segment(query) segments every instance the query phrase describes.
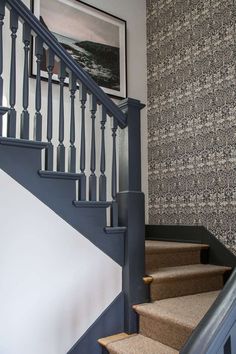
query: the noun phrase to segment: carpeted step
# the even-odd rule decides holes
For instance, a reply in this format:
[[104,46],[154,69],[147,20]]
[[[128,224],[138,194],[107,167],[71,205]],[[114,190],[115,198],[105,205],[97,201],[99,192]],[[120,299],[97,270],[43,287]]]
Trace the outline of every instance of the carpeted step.
[[155,341],[150,338],[140,335],[132,335],[125,339],[113,342],[107,345],[106,347],[110,354],[178,354],[178,351],[157,341]]
[[193,265],[182,266],[174,267],[160,268],[157,272],[149,274],[153,277],[153,281],[150,286],[151,301],[174,297],[194,294],[211,291],[218,290],[222,288],[224,284],[224,274],[232,270],[230,267],[226,267],[206,264],[195,264]]
[[149,337],[171,347],[175,348],[176,350],[180,350],[190,335],[216,299],[220,291],[214,291],[216,292],[211,292],[179,297],[171,299],[160,300],[149,304],[135,305],[134,308],[139,315],[140,329],[139,331],[141,335]]
[[163,267],[169,267],[185,265],[196,264],[201,263],[201,256],[202,252],[206,252],[209,248],[209,246],[205,244],[182,243],[178,242],[152,241],[145,241],[146,266],[146,273],[148,274],[154,271],[158,268]]

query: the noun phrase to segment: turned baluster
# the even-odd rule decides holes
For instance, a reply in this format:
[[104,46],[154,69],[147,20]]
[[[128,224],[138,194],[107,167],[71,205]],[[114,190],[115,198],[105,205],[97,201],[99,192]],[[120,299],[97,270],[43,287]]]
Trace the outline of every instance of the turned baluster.
[[77,87],[76,78],[72,73],[70,73],[69,84],[70,95],[71,101],[71,108],[70,127],[70,139],[69,158],[69,169],[68,167],[69,172],[74,173],[76,172],[76,156],[75,137],[75,95]]
[[16,12],[12,9],[11,8],[10,15],[10,19],[11,39],[12,37],[11,45],[11,49],[10,70],[10,88],[9,97],[10,109],[8,113],[7,135],[8,137],[12,137],[15,138],[16,136],[16,112],[15,108],[16,100],[16,42],[18,26],[18,16]]
[[97,107],[97,102],[96,97],[92,94],[91,93],[90,100],[90,108],[92,124],[91,129],[91,144],[90,165],[90,169],[91,173],[89,177],[89,200],[92,201],[96,201],[97,191],[97,178],[95,173],[96,167],[96,148],[95,127],[95,123]]
[[[3,33],[3,29],[5,13],[5,1],[1,1],[0,4],[0,108],[3,104],[3,80],[2,76],[3,72]],[[0,136],[2,136],[2,114],[0,114]]]
[[64,86],[66,75],[66,67],[65,65],[62,61],[60,64],[59,80],[60,84],[60,96],[59,101],[60,99],[59,108],[59,144],[57,148],[57,171],[64,172],[65,170],[65,156],[64,135]]
[[29,54],[30,46],[31,34],[31,30],[29,26],[25,22],[23,25],[23,32],[24,54],[24,60],[23,81],[23,95],[22,99],[23,103],[23,110],[21,114],[21,122],[20,137],[23,139],[29,139],[29,114],[28,110],[29,102]]
[[112,136],[112,143],[113,147],[112,156],[112,184],[111,189],[112,199],[111,218],[111,225],[114,227],[118,226],[118,211],[116,199],[117,191],[117,153],[116,142],[117,130],[118,126],[117,121],[114,117],[113,119]]
[[102,118],[100,124],[101,122],[101,147],[100,166],[100,170],[101,174],[99,178],[99,200],[102,201],[106,201],[106,187],[107,179],[105,175],[106,163],[105,143],[105,126],[107,118],[107,114],[106,109],[103,105],[102,107]]
[[87,93],[85,88],[81,82],[79,88],[79,93],[81,105],[81,129],[80,150],[80,167],[81,175],[79,183],[79,200],[84,201],[86,200],[86,182],[85,167],[86,153],[85,148],[86,150],[85,125],[85,113],[87,97]]
[[41,64],[43,56],[43,42],[40,37],[37,36],[35,40],[35,52],[37,67],[36,80],[35,101],[35,107],[34,128],[34,140],[39,141],[43,140],[42,139],[42,124],[41,103],[41,78],[40,76]]
[[52,80],[54,64],[54,53],[49,49],[47,52],[46,61],[48,77],[48,95],[47,116],[47,139],[49,144],[46,150],[45,161],[45,169],[51,171],[53,170],[53,146],[52,142],[53,126],[53,113],[52,92]]

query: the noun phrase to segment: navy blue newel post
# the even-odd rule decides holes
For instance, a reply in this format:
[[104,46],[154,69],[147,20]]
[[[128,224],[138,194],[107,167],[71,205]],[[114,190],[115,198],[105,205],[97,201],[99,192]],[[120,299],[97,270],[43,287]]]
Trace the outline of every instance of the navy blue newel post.
[[129,333],[137,332],[138,327],[137,316],[133,310],[132,305],[144,302],[146,299],[146,288],[143,279],[145,272],[145,225],[144,202],[144,195],[141,191],[141,149],[140,126],[140,110],[146,106],[137,100],[128,98],[121,102],[119,106],[122,111],[127,115],[127,128],[120,131],[119,156],[119,192],[117,196],[119,221],[119,226],[127,226],[127,231],[125,237],[125,264],[123,270],[123,290],[125,294],[125,331]]

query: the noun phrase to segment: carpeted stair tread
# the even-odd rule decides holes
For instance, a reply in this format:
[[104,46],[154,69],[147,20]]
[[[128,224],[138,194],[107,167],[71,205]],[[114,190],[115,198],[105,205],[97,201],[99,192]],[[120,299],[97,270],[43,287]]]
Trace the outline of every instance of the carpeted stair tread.
[[160,283],[165,282],[175,281],[179,279],[184,279],[201,277],[203,276],[205,277],[210,276],[216,274],[222,274],[222,275],[226,272],[230,271],[232,269],[229,267],[222,266],[207,264],[195,264],[191,265],[187,265],[183,266],[171,267],[160,268],[155,272],[147,275],[149,275],[153,277],[153,281]]
[[169,253],[184,252],[207,249],[209,248],[209,245],[205,244],[185,243],[175,242],[159,241],[155,241],[147,240],[145,243],[145,250],[146,254],[163,253]]
[[158,241],[152,241],[148,240],[145,244],[145,255],[146,253],[145,262],[146,270],[147,274],[155,271],[160,268],[165,267],[171,267],[187,265],[194,264],[201,264],[202,259],[206,259],[209,246],[205,244],[183,243],[178,242]]
[[140,315],[153,318],[157,321],[161,319],[186,327],[190,329],[194,329],[207,312],[216,299],[220,292],[221,291],[212,291],[214,292],[209,292],[192,295],[160,300],[152,303],[148,303],[134,306],[135,311]]
[[150,338],[138,334],[138,335],[129,336],[127,339],[125,339],[111,343],[107,345],[107,348],[110,354],[178,354],[178,351],[157,341],[153,340]]
[[157,301],[151,304],[140,305],[134,306],[139,316],[139,333],[152,339],[160,342],[177,350],[181,349],[191,334],[210,307],[215,300],[219,292],[211,292],[209,293],[197,294],[189,296],[185,296]]

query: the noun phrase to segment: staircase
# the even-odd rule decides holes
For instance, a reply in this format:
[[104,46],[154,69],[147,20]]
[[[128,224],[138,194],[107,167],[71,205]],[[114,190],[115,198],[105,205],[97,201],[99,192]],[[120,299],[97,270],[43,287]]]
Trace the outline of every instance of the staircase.
[[100,339],[99,343],[105,347],[110,354],[177,354],[181,349],[189,337],[215,301],[224,285],[225,281],[229,275],[232,268],[228,267],[202,263],[207,260],[207,256],[209,246],[205,244],[201,244],[155,241],[146,241],[146,272],[149,276],[143,279],[147,282],[150,282],[150,296],[151,302],[147,303],[134,305],[133,308],[139,316],[139,334],[128,335],[124,333],[119,335]]
[[[57,214],[62,220],[92,243],[97,253],[102,253],[117,265],[117,279],[121,279],[117,295],[98,317],[93,318],[93,323],[77,336],[75,319],[68,318],[72,328],[64,345],[60,345],[60,336],[65,336],[64,330],[49,333],[54,342],[53,352],[46,343],[46,350],[25,348],[19,353],[70,354],[100,354],[102,350],[115,354],[216,354],[211,351],[181,351],[187,340],[191,349],[195,342],[189,342],[193,332],[198,334],[199,324],[214,307],[214,316],[206,324],[209,336],[216,338],[222,323],[218,319],[223,318],[223,329],[228,331],[216,348],[226,344],[223,340],[227,337],[227,349],[232,336],[226,337],[235,324],[236,312],[235,293],[236,275],[224,286],[232,267],[208,264],[209,244],[182,243],[161,241],[146,241],[146,272],[145,267],[145,241],[144,196],[141,190],[141,158],[140,111],[145,106],[135,99],[127,98],[117,106],[72,58],[49,31],[43,27],[21,0],[0,0],[0,169]],[[30,55],[36,66],[35,89],[30,95],[30,76],[29,65]],[[55,63],[59,66],[58,83],[59,90],[54,90],[53,73]],[[47,71],[47,83],[42,86],[41,65],[45,58]],[[6,93],[6,80],[9,85],[7,107],[3,107],[3,98]],[[215,318],[217,324],[213,337],[208,329]],[[94,266],[89,251],[86,255],[81,253],[90,266]],[[81,318],[88,316],[91,307],[89,300]],[[10,41],[10,53],[4,53],[4,41]],[[17,61],[20,50],[23,60],[22,71]],[[82,270],[82,277],[86,279],[87,264]],[[54,107],[56,103],[59,115],[55,118]],[[93,296],[88,277],[89,296]],[[9,353],[14,351],[0,349],[0,353]],[[219,244],[217,257],[222,257]],[[110,280],[108,288],[115,285]],[[32,226],[37,229],[37,221]],[[10,25],[7,29],[4,21]],[[64,325],[58,320],[56,324]],[[100,273],[104,272],[105,265]]]
[[[87,280],[85,287],[81,282],[81,288],[88,287],[88,295],[81,301],[79,297],[75,303],[66,303],[71,309],[68,319],[69,326],[63,321],[57,320],[46,332],[50,339],[51,346],[43,339],[45,346],[42,350],[32,335],[32,347],[22,348],[24,340],[20,341],[17,353],[72,354],[100,353],[101,349],[97,342],[98,338],[123,330],[126,318],[130,329],[136,330],[131,304],[144,301],[145,286],[142,280],[144,273],[144,247],[145,233],[144,210],[144,196],[141,190],[141,159],[140,112],[144,105],[136,99],[126,98],[117,105],[93,80],[89,75],[68,53],[21,0],[0,0],[0,170],[5,179],[12,177],[19,189],[26,190],[54,212],[63,224],[67,224],[75,230],[79,239],[86,238],[92,245],[96,256],[104,259],[104,264],[112,264],[117,278],[113,277],[112,267],[104,266],[99,261],[97,284],[103,284],[102,275],[109,273],[112,280],[105,294],[99,290],[100,308],[97,300],[94,304],[95,310],[90,307],[89,296],[93,296],[91,289],[89,269],[96,264],[87,248],[80,247],[76,270],[81,269],[80,277],[75,277],[75,284],[82,279]],[[65,304],[60,303],[55,310],[45,305],[40,316],[32,316],[31,328],[35,327],[35,332],[43,336],[44,326],[40,324],[46,314],[54,319],[54,311],[58,317]],[[3,325],[0,330],[1,337],[7,337],[4,349],[0,346],[0,353],[12,353],[10,340],[13,324],[5,336]],[[33,230],[38,229],[37,216],[38,210],[31,208],[35,221],[32,225]],[[31,78],[30,67],[31,60],[36,69],[36,76]],[[42,80],[42,63],[46,64],[46,81]],[[139,265],[133,273],[134,257],[140,260]],[[24,230],[21,226],[16,238],[21,240]],[[48,228],[45,238],[50,237],[55,228]],[[3,269],[5,278],[9,277],[8,266]],[[28,307],[21,293],[22,308]],[[139,291],[134,293],[133,281],[138,285]],[[82,314],[79,306],[84,300],[85,304]],[[28,335],[27,329],[22,325],[24,336]],[[83,260],[87,261],[87,266],[80,268]],[[55,251],[60,243],[55,241]],[[64,292],[69,291],[66,282]],[[34,285],[29,284],[29,288],[35,290]],[[66,336],[63,326],[69,331]],[[2,323],[8,321],[7,314]],[[53,70],[58,67],[58,74]],[[110,297],[110,289],[114,291]],[[47,220],[50,226],[50,216]],[[54,249],[51,255],[53,260]],[[1,186],[3,190],[5,181]],[[2,217],[1,224],[5,222]],[[9,48],[4,44],[9,43]],[[61,329],[57,331],[59,324]]]

